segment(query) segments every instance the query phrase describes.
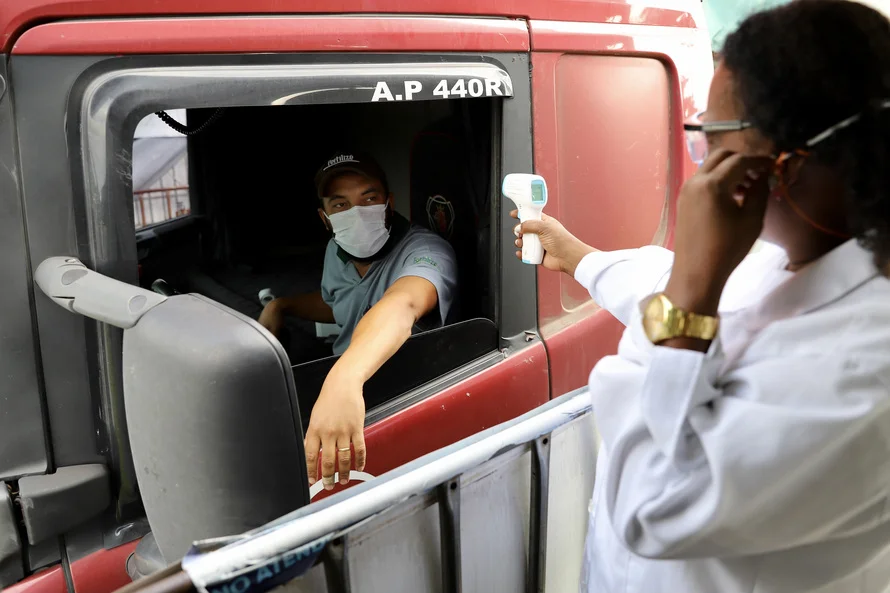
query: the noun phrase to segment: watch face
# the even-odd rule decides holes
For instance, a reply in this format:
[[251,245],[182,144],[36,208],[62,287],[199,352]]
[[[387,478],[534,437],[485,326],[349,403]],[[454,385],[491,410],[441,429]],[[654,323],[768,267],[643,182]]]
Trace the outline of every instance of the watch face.
[[669,323],[669,314],[672,308],[671,304],[663,294],[655,294],[641,304],[642,322],[644,330],[647,336],[653,343],[657,343],[671,337],[670,333],[672,330]]
[[688,313],[676,308],[664,294],[659,293],[641,302],[642,323],[645,333],[652,343],[657,344],[668,339],[683,336],[705,340],[712,340],[717,333],[719,318]]
[[667,321],[668,313],[671,307],[670,302],[661,294],[655,294],[648,298],[642,305],[642,311],[644,319],[652,322],[663,323]]

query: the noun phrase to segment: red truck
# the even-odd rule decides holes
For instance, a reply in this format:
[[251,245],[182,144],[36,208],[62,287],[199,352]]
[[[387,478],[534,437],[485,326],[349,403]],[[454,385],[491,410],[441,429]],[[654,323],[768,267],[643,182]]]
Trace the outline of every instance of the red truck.
[[[412,337],[366,386],[368,459],[365,480],[519,415],[584,384],[595,361],[614,350],[622,327],[566,276],[542,273],[515,260],[512,227],[499,184],[506,173],[534,172],[548,179],[547,209],[581,239],[604,249],[670,243],[675,197],[694,167],[683,148],[682,121],[703,107],[713,64],[700,1],[694,0],[424,0],[336,0],[308,6],[274,0],[5,0],[0,7],[0,235],[3,246],[0,352],[0,587],[15,593],[109,592],[185,553],[187,541],[246,531],[313,500],[305,479],[301,434],[332,358],[292,361],[292,402],[267,402],[261,386],[236,380],[255,376],[231,335],[206,325],[198,336],[187,315],[152,337],[168,361],[147,377],[134,346],[127,355],[123,328],[137,321],[93,308],[74,290],[89,274],[140,289],[165,285],[236,311],[255,332],[260,288],[282,292],[317,289],[326,234],[315,212],[312,176],[319,163],[337,148],[358,144],[376,155],[392,182],[398,212],[446,237],[454,247],[460,272],[461,318],[452,325]],[[48,296],[33,282],[41,262],[62,256],[58,291]],[[200,377],[191,358],[213,350],[219,377]],[[128,307],[155,303],[142,292],[131,295]],[[238,384],[231,399],[213,390]]]

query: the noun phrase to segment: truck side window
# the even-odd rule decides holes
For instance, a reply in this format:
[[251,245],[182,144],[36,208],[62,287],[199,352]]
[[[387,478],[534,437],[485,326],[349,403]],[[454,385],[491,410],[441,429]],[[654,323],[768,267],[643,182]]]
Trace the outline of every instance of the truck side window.
[[[143,119],[138,126],[134,135],[132,161],[134,226],[137,230],[163,223],[189,215],[191,211],[189,187],[187,138],[174,130],[153,114]],[[180,123],[187,125],[185,110],[178,110],[168,115]]]
[[[202,294],[256,320],[264,308],[260,292],[284,297],[318,291],[330,233],[320,221],[314,176],[323,160],[344,147],[356,147],[373,155],[385,171],[394,199],[394,211],[407,223],[423,227],[447,240],[455,252],[459,278],[458,295],[445,327],[415,335],[366,388],[369,410],[498,349],[498,335],[489,261],[495,245],[491,235],[492,189],[497,190],[492,162],[493,120],[500,113],[498,99],[281,106],[229,107],[218,117],[216,108],[169,110],[171,118],[192,128],[213,117],[212,123],[189,137],[179,135],[153,113],[140,122],[133,140],[133,206],[141,286],[158,290]],[[335,358],[330,349],[338,328],[290,317],[283,338],[294,368],[301,408],[311,407]],[[308,423],[308,408],[302,414]]]

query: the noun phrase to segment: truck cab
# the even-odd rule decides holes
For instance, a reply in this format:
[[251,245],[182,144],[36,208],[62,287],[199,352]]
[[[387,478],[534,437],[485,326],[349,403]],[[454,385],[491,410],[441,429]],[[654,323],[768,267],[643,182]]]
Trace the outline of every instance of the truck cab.
[[[713,65],[700,2],[694,0],[488,1],[434,0],[408,12],[398,0],[324,2],[309,9],[270,0],[183,3],[176,0],[7,0],[0,14],[0,225],[3,245],[0,374],[0,587],[15,593],[108,592],[182,557],[190,541],[241,533],[328,495],[306,484],[301,438],[333,356],[296,337],[283,347],[272,341],[293,401],[271,401],[243,341],[259,339],[260,290],[282,296],[318,289],[327,234],[319,219],[312,175],[333,151],[355,146],[374,154],[390,178],[397,213],[449,240],[458,259],[460,308],[450,324],[412,337],[365,386],[368,460],[364,473],[352,472],[350,487],[515,417],[585,384],[595,361],[614,351],[622,327],[567,276],[541,271],[516,259],[510,205],[499,192],[507,173],[537,173],[548,181],[547,213],[560,219],[571,232],[602,250],[670,243],[675,199],[693,168],[684,148],[682,121],[703,108]],[[132,286],[131,301],[148,293],[192,303],[154,328],[149,355],[127,341],[148,317],[124,327],[105,316],[77,315],[78,285],[94,277],[112,287],[100,299]],[[60,267],[52,295],[34,281],[43,262]],[[293,322],[290,336],[327,335],[336,329]]]

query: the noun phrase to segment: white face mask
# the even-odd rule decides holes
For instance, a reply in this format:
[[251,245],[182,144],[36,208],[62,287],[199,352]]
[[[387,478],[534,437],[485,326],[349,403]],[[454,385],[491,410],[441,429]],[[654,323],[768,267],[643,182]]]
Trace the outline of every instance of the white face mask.
[[366,206],[353,206],[349,210],[326,216],[330,222],[334,233],[334,241],[348,254],[360,259],[370,258],[381,250],[390,236],[390,232],[386,225],[387,204]]

